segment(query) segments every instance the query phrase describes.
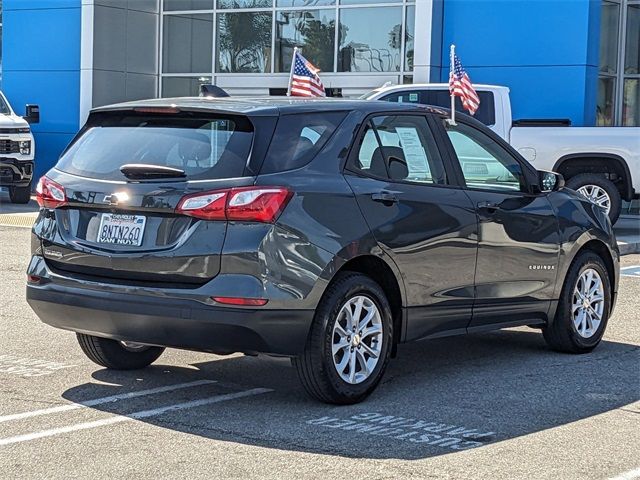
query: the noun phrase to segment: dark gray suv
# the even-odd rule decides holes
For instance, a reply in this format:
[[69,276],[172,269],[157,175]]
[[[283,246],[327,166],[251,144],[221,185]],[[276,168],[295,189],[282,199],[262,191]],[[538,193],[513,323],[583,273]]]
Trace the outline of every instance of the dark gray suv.
[[400,342],[524,325],[539,327],[552,349],[575,353],[590,352],[600,341],[614,306],[619,272],[619,254],[606,213],[565,187],[559,174],[536,171],[507,144],[475,120],[463,115],[452,125],[444,110],[422,106],[369,101],[175,98],[121,104],[96,109],[56,165],[37,185],[40,213],[33,228],[31,261],[28,267],[27,301],[44,323],[76,332],[81,348],[92,361],[112,369],[131,369],[149,366],[167,346],[216,353],[262,353],[291,357],[306,391],[323,402],[357,403],[373,391]]

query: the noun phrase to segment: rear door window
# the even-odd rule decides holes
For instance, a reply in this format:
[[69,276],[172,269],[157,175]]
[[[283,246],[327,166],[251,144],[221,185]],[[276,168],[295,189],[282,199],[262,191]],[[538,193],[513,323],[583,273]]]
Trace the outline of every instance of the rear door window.
[[261,171],[262,174],[275,173],[300,168],[309,163],[323,147],[336,130],[348,112],[323,112],[317,113],[293,114],[280,116],[277,126]]
[[111,113],[98,118],[63,155],[57,166],[59,170],[85,177],[118,180],[126,179],[119,169],[126,164],[147,164],[171,167],[183,170],[188,179],[223,179],[243,176],[253,141],[253,128],[247,117],[194,118],[140,115],[132,113],[123,115]]

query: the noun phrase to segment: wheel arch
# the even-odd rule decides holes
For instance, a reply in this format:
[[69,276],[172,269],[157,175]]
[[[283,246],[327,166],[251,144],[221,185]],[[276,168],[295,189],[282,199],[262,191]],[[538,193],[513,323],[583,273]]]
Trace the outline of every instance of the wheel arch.
[[[553,168],[553,171],[560,173],[568,179],[580,173],[612,173],[618,175],[622,180],[622,185],[616,184],[617,187],[623,199],[629,201],[633,198],[633,189],[631,173],[625,160],[620,155],[609,153],[584,152],[582,153],[574,153],[566,155],[557,160]],[[605,171],[589,171],[588,169],[600,164],[606,166]],[[610,164],[606,161],[614,161]],[[572,170],[579,169],[574,173]]]
[[392,352],[392,357],[396,352],[396,345],[402,342],[405,332],[405,318],[403,306],[405,305],[405,297],[404,284],[398,271],[383,258],[373,254],[365,254],[351,258],[347,261],[336,271],[331,280],[332,281],[339,272],[353,272],[360,273],[369,277],[379,284],[385,293],[391,307],[393,320],[394,336],[394,346]]
[[583,252],[590,251],[598,255],[603,261],[607,269],[607,271],[611,284],[612,293],[617,292],[616,275],[616,270],[614,264],[613,257],[609,249],[605,243],[598,239],[591,239],[580,247],[572,259],[571,263]]

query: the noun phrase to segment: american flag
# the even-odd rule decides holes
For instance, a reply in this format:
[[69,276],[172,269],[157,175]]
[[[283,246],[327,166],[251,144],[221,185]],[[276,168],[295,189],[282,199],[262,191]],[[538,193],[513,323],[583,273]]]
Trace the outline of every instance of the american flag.
[[294,52],[293,67],[290,80],[289,91],[291,96],[314,97],[324,97],[325,93],[324,86],[318,75],[319,69],[317,68],[302,56],[297,49]]
[[476,92],[468,75],[463,68],[459,59],[455,53],[453,55],[453,64],[450,72],[449,85],[449,90],[452,95],[461,97],[463,107],[472,115],[476,112],[480,104],[480,100]]

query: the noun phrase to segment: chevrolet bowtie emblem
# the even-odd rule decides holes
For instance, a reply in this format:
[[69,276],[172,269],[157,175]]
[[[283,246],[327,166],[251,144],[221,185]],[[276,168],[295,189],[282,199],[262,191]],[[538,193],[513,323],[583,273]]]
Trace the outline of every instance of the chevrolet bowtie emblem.
[[129,195],[125,192],[116,192],[110,195],[106,195],[103,200],[104,203],[107,203],[114,206],[119,204],[119,202],[123,202],[128,200],[129,199]]

